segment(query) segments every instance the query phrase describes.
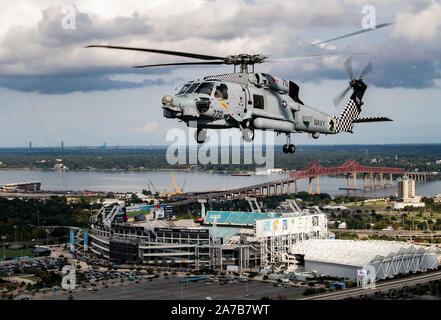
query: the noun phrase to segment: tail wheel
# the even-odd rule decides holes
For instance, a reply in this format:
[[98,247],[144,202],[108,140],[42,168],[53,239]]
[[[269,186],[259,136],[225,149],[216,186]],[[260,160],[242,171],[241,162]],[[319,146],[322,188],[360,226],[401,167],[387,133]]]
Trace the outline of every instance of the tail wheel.
[[254,139],[254,130],[251,128],[245,128],[243,129],[242,130],[242,136],[244,141],[248,142],[252,142]]
[[283,144],[283,153],[287,154],[288,152],[289,154],[289,145],[285,144],[284,146]]
[[195,139],[198,144],[201,144],[205,143],[207,136],[207,130],[205,129],[197,129],[195,133]]

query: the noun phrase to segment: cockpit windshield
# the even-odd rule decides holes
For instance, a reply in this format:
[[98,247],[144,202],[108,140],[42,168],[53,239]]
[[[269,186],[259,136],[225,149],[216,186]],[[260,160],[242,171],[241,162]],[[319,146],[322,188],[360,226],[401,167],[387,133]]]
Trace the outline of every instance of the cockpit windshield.
[[214,82],[201,82],[203,83],[197,82],[187,82],[181,89],[178,93],[178,95],[183,94],[189,94],[194,93],[201,94],[205,94],[210,96],[213,90],[214,86]]
[[181,90],[177,93],[180,94],[184,94],[191,85],[193,83],[191,82],[187,83],[181,88]]
[[198,87],[200,83],[193,83],[185,93],[188,94],[193,93],[197,87]]
[[205,94],[210,96],[213,90],[214,84],[214,82],[203,82],[195,91],[195,93],[201,94]]

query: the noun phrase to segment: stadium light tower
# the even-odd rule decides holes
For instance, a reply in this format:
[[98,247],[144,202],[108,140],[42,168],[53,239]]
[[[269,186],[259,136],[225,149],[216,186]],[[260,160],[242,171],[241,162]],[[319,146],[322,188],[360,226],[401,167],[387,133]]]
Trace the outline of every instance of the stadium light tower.
[[47,237],[47,246],[49,246],[49,238],[50,230],[49,229],[45,229],[45,230]]
[[217,227],[217,220],[221,218],[221,216],[219,215],[212,215],[213,221],[212,230],[215,238]]
[[5,252],[6,242],[7,236],[1,236],[1,240],[3,240],[3,261],[7,260],[6,259],[6,250]]
[[17,244],[17,225],[13,225],[13,227],[15,231],[15,244]]
[[198,199],[198,202],[201,206],[201,218],[204,219],[205,219],[206,214],[206,210],[205,203],[207,203],[207,200],[205,199]]

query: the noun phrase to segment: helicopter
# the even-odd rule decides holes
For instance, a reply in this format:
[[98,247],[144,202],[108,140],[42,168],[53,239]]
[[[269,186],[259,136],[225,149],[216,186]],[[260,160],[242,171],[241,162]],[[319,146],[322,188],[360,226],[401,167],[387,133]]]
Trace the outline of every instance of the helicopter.
[[[234,65],[234,73],[206,76],[201,80],[187,81],[175,95],[164,95],[162,99],[163,117],[181,120],[191,127],[196,127],[195,141],[200,144],[207,142],[207,129],[222,129],[239,128],[244,142],[253,142],[255,130],[271,130],[277,133],[286,135],[286,143],[283,147],[283,153],[295,153],[296,147],[291,142],[291,133],[307,133],[316,140],[322,135],[334,135],[347,132],[353,133],[354,124],[393,121],[386,117],[377,117],[359,118],[363,104],[362,100],[368,85],[362,80],[373,68],[372,63],[368,63],[358,77],[354,76],[351,56],[346,60],[345,65],[349,80],[349,86],[333,100],[336,107],[352,89],[350,98],[342,112],[339,116],[330,115],[304,103],[299,96],[300,87],[294,82],[282,79],[266,73],[255,72],[254,68],[256,64],[260,64],[268,61],[268,57],[262,54],[245,54],[221,56],[175,51],[107,45],[89,45],[85,48],[101,48],[147,52],[197,59],[203,61],[168,63],[135,66],[134,68],[145,68],[171,66],[206,65]],[[384,23],[373,29],[366,29],[312,44],[319,45],[375,30],[391,25],[393,23]],[[294,57],[299,59],[325,56],[322,54]]]

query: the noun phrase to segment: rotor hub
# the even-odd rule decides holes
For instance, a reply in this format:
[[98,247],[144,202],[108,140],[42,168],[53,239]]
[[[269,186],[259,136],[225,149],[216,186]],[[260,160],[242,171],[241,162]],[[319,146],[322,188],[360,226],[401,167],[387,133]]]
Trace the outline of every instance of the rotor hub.
[[350,81],[350,86],[354,89],[365,89],[367,88],[367,84],[361,79],[354,79]]
[[265,62],[265,61],[267,57],[261,54],[252,55],[248,54],[240,54],[238,55],[231,55],[226,57],[224,61],[225,64],[234,65],[251,65]]

